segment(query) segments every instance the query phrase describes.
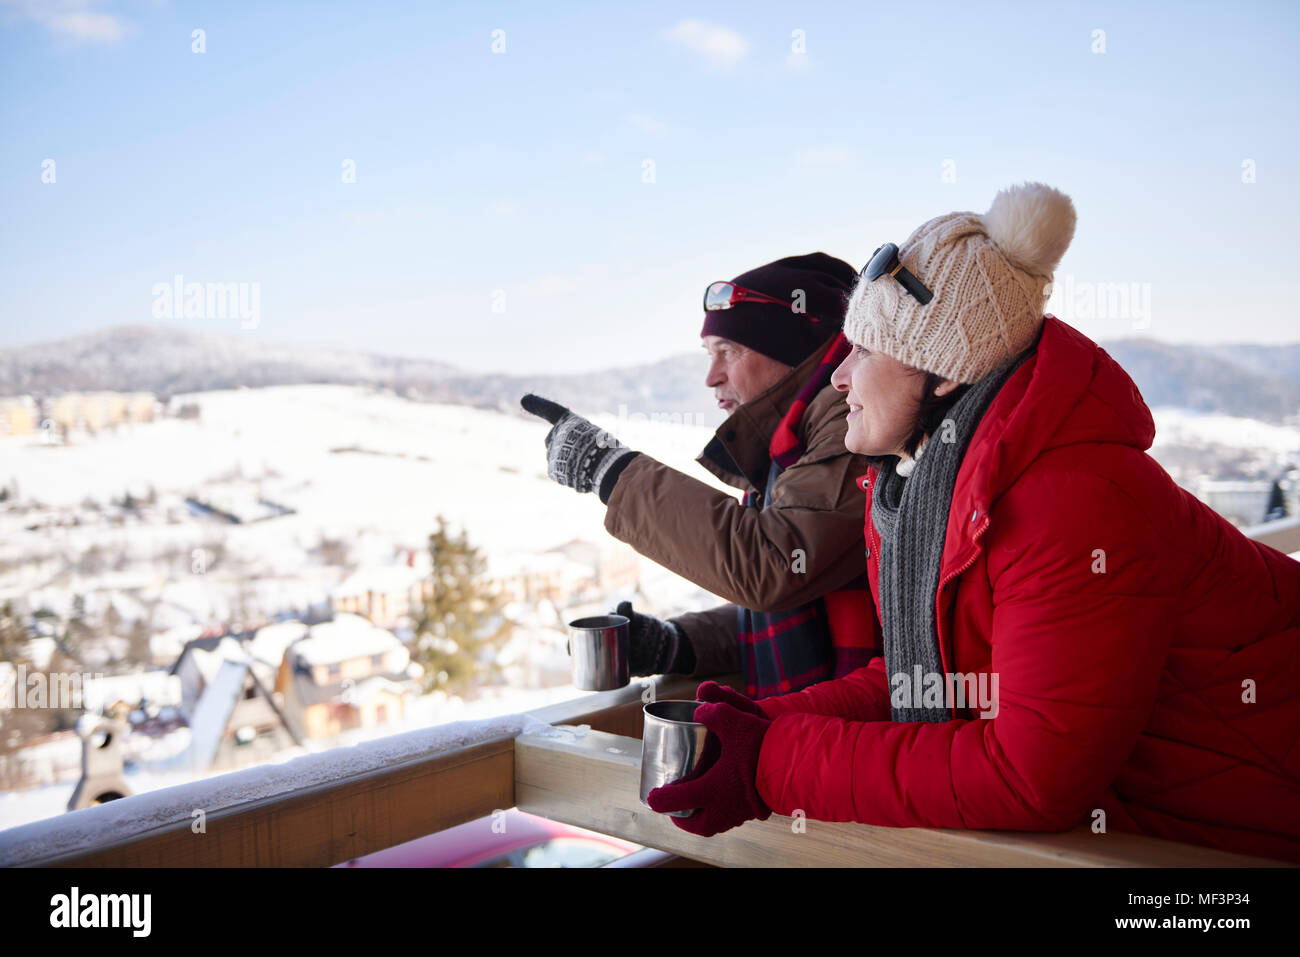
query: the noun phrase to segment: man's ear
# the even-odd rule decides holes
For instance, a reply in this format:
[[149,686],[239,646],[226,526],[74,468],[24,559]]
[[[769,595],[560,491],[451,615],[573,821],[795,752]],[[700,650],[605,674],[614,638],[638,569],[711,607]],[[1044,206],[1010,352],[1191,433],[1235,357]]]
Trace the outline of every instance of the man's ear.
[[936,396],[942,397],[948,394],[958,387],[960,383],[951,380],[943,379],[940,384],[935,387],[934,391]]

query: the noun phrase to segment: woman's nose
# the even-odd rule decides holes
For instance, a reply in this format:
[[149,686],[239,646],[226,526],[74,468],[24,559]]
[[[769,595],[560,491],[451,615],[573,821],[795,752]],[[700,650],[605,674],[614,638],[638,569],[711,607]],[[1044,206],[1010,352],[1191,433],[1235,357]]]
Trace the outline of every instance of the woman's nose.
[[831,383],[838,391],[847,392],[850,386],[851,370],[851,365],[853,358],[852,346],[850,346],[850,351],[836,368],[833,373],[831,379]]

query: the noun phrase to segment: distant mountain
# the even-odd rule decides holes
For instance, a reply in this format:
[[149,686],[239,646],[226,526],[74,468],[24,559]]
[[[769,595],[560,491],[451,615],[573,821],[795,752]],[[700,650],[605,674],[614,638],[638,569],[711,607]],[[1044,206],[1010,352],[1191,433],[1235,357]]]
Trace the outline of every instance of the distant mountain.
[[1228,360],[1260,374],[1294,380],[1300,379],[1300,344],[1278,346],[1254,344],[1230,344],[1224,345],[1201,347],[1206,352]]
[[360,383],[392,386],[399,391],[413,384],[421,386],[458,370],[446,363],[268,343],[245,336],[219,335],[166,327],[124,326],[56,341],[0,350],[0,395],[90,390],[151,391],[166,396],[184,392],[303,383]]
[[1227,414],[1277,423],[1300,413],[1300,344],[1276,346],[1250,345],[1223,345],[1211,346],[1177,345],[1146,339],[1126,339],[1100,343],[1136,383],[1148,406],[1174,406],[1191,410]]
[[522,413],[518,400],[526,393],[533,392],[564,404],[586,415],[609,414],[693,414],[692,424],[719,424],[726,418],[717,407],[712,391],[704,385],[707,368],[706,356],[700,353],[672,357],[643,365],[612,369],[596,373],[561,375],[546,374],[505,376],[453,376],[430,384],[423,397],[436,402],[463,403],[504,412]]
[[[1300,413],[1300,344],[1280,346],[1242,345],[1210,346],[1178,345],[1143,339],[1124,339],[1101,344],[1132,377],[1148,406],[1174,406],[1189,410],[1232,415],[1279,423]],[[518,411],[518,397],[531,390],[582,411],[619,413],[621,403],[631,412],[706,412],[715,408],[711,392],[703,384],[707,365],[700,356],[687,354],[644,365],[581,376],[449,377],[431,385],[428,396],[441,402],[462,402],[503,411]]]
[[[436,361],[272,344],[243,336],[206,334],[159,326],[127,326],[44,344],[0,349],[0,395],[80,390],[153,391],[165,397],[183,392],[302,383],[366,384],[390,388],[400,394],[429,401],[468,405],[520,414],[519,397],[532,390],[589,415],[629,413],[696,413],[699,424],[723,421],[704,382],[706,364],[701,354],[683,354],[651,363],[586,374],[476,375]],[[1135,380],[1147,404],[1234,415],[1276,423],[1300,413],[1300,344],[1277,346],[1242,344],[1203,346],[1171,344],[1148,339],[1111,340],[1101,344]]]

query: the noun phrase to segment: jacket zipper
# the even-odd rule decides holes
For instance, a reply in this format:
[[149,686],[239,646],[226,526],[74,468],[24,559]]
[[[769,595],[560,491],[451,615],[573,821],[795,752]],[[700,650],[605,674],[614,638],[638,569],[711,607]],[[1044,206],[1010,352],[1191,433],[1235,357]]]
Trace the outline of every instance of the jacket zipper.
[[[952,673],[945,651],[945,641],[941,631],[941,618],[938,607],[939,601],[946,585],[970,568],[980,555],[982,550],[979,546],[979,540],[989,525],[989,520],[986,513],[984,520],[972,535],[971,542],[975,547],[969,559],[960,567],[941,580],[936,595],[935,624],[944,673]],[[950,716],[955,718],[955,706],[949,706]]]

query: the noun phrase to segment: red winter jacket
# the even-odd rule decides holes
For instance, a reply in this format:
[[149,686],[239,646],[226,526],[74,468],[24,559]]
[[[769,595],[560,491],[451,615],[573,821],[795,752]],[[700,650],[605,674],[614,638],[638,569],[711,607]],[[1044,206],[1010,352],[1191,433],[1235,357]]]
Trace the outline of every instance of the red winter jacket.
[[[757,791],[776,813],[889,826],[1053,831],[1093,822],[1100,808],[1108,832],[1124,831],[1277,859],[1300,861],[1300,563],[1249,539],[1175,483],[1145,452],[1155,435],[1151,414],[1127,374],[1094,341],[1047,315],[1037,351],[1002,388],[976,430],[956,478],[940,569],[936,621],[944,671],[998,677],[996,715],[980,718],[977,709],[959,711],[946,723],[890,721],[890,690],[882,657],[846,677],[760,703],[773,722],[763,742],[756,780]],[[869,516],[874,469],[864,477],[869,578],[878,609],[879,539]]]

